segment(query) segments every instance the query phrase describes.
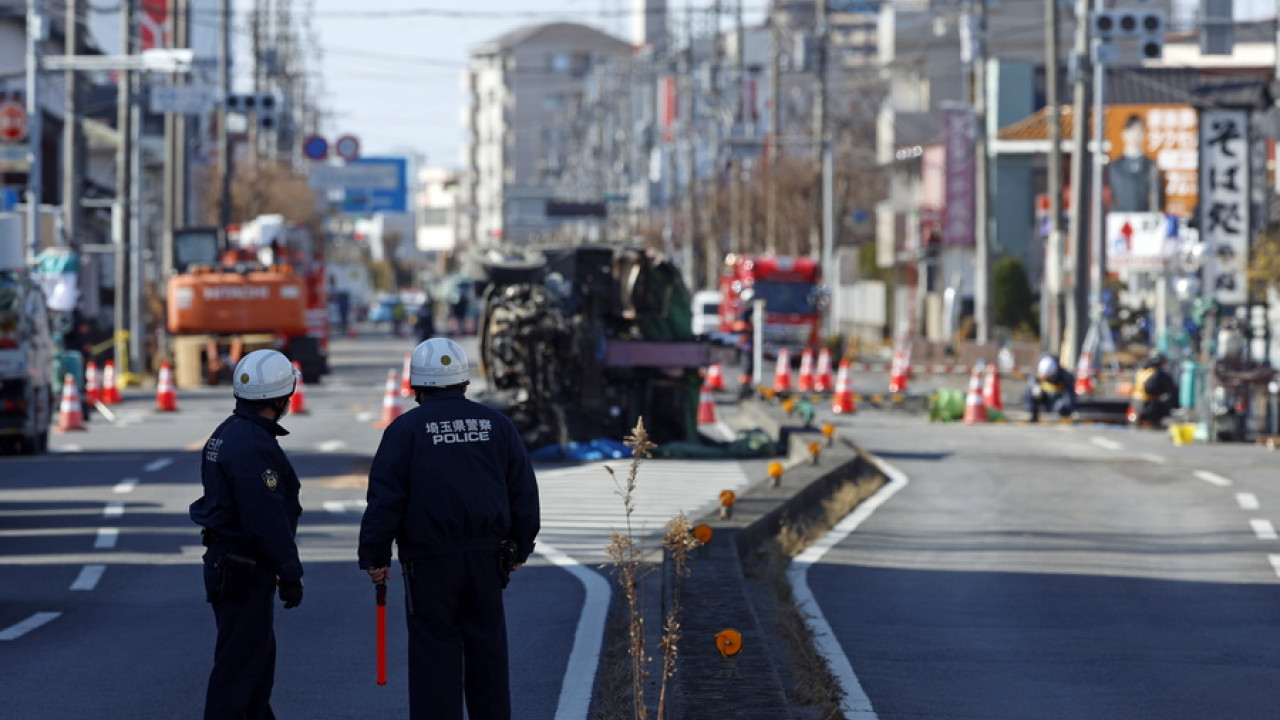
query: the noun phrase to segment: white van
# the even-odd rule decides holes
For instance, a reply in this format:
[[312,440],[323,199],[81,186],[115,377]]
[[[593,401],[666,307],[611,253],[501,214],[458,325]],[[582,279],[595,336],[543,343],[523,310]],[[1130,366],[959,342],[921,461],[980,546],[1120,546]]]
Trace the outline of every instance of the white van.
[[692,303],[692,331],[696,336],[709,335],[719,332],[720,324],[719,312],[720,312],[721,293],[716,290],[702,290],[694,293]]

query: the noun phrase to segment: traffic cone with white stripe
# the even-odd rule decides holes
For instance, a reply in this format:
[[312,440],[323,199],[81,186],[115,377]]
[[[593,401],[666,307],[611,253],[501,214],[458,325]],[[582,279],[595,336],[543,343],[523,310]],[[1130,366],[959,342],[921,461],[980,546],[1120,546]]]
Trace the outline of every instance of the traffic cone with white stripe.
[[81,431],[86,430],[81,402],[74,375],[67,372],[64,376],[62,395],[60,399],[59,418],[55,431],[59,433],[70,431]]
[[904,342],[899,348],[895,350],[892,358],[890,370],[889,391],[895,393],[906,392],[910,373],[911,346],[909,342]]
[[720,391],[724,390],[724,380],[722,367],[720,363],[713,363],[708,366],[706,374],[706,384],[709,389],[715,391]]
[[402,379],[400,390],[400,396],[404,398],[409,398],[415,394],[410,386],[410,370],[412,353],[406,353],[403,364]]
[[965,424],[985,423],[989,420],[985,404],[983,399],[981,369],[980,367],[975,366],[972,372],[966,398],[964,413],[962,419]]
[[799,392],[813,392],[815,382],[813,371],[813,355],[811,350],[807,347],[802,351],[797,388]]
[[374,427],[385,428],[401,414],[401,409],[398,391],[396,370],[389,370],[385,388],[381,417]]
[[818,392],[825,392],[833,388],[832,379],[831,354],[828,348],[824,347],[820,349],[817,359],[817,364],[816,375],[814,385],[814,390]]
[[305,414],[308,412],[305,405],[305,391],[300,362],[294,361],[293,366],[297,372],[295,387],[294,392],[290,397],[289,410],[290,414]]
[[697,410],[697,424],[712,424],[716,422],[714,404],[709,383],[704,382],[701,389],[699,397],[699,402]]
[[1001,386],[1000,383],[999,370],[996,364],[992,363],[988,368],[985,381],[983,387],[983,398],[986,408],[1003,411]]
[[839,365],[836,379],[832,410],[835,414],[851,414],[857,411],[850,378],[850,365],[848,359],[842,359]]
[[1081,355],[1077,365],[1074,391],[1076,395],[1092,395],[1095,390],[1094,382],[1096,378],[1096,372],[1094,368],[1092,353],[1085,352]]
[[118,387],[116,383],[115,369],[113,360],[106,360],[104,367],[102,388],[100,394],[100,401],[105,405],[111,405],[121,402],[121,398]]
[[791,390],[790,363],[788,348],[779,348],[776,361],[773,388],[774,392],[786,392]]
[[85,402],[89,405],[93,405],[100,401],[100,389],[98,377],[98,369],[95,361],[90,361],[86,364],[85,375]]
[[157,384],[157,410],[163,412],[172,412],[177,411],[176,393],[172,369],[168,362],[163,362],[160,368]]

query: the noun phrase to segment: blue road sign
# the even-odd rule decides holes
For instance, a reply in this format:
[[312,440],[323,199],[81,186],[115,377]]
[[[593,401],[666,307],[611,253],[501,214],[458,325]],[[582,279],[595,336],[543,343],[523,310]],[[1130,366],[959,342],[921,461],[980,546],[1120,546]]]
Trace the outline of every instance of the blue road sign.
[[351,213],[395,212],[408,212],[407,159],[402,157],[361,157],[347,164],[350,168],[367,167],[371,170],[376,170],[380,180],[377,185],[363,186],[349,184],[344,187],[345,193],[341,211]]
[[312,160],[323,160],[328,156],[329,148],[327,140],[321,136],[317,135],[309,135],[303,140],[302,148],[304,156]]

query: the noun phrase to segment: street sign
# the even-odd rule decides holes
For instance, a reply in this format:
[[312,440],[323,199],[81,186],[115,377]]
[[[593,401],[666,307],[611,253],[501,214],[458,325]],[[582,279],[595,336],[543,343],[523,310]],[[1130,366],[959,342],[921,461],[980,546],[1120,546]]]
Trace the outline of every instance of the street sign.
[[308,136],[303,140],[302,147],[303,155],[309,159],[318,161],[327,158],[329,151],[329,146],[327,140],[321,136],[312,134]]
[[29,148],[24,144],[0,144],[0,172],[26,172],[29,168]]
[[372,157],[354,160],[346,166],[354,173],[364,172],[369,180],[377,179],[376,183],[360,184],[348,183],[345,187],[345,195],[342,207],[343,212],[365,213],[386,212],[408,212],[407,174],[408,160],[402,157]]
[[185,85],[153,85],[150,89],[150,108],[153,112],[189,115],[201,115],[212,110],[216,103],[216,93],[212,86],[204,84],[189,84]]
[[27,129],[27,116],[25,108],[19,103],[11,101],[5,101],[0,104],[0,141],[11,142],[16,142],[21,140],[25,137]]
[[356,160],[359,156],[360,146],[359,141],[355,136],[349,135],[345,135],[338,138],[335,144],[335,153],[341,158],[349,162]]

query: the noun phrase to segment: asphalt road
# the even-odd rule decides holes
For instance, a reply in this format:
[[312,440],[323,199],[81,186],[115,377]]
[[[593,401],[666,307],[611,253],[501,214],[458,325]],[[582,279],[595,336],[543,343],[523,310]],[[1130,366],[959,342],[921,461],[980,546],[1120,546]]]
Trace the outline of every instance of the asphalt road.
[[[52,436],[50,455],[0,459],[0,716],[37,720],[76,718],[199,718],[215,639],[212,613],[203,598],[198,530],[187,517],[187,507],[199,494],[198,451],[207,435],[232,409],[230,389],[225,387],[179,390],[177,413],[157,413],[152,390],[130,389],[110,419],[94,414],[87,431]],[[295,610],[277,609],[278,665],[273,705],[279,716],[300,718],[403,717],[407,714],[407,672],[400,577],[393,576],[389,596],[389,684],[375,685],[375,609],[372,587],[355,562],[356,535],[363,506],[366,467],[378,443],[388,369],[399,371],[414,341],[369,332],[332,344],[334,372],[320,384],[304,386],[307,413],[285,417],[282,443],[303,480],[303,511],[298,538],[306,574],[305,602]],[[586,718],[612,584],[600,566],[610,532],[628,527],[624,507],[605,464],[625,476],[627,461],[538,466],[544,524],[534,559],[514,576],[506,595],[517,719]],[[758,464],[717,461],[652,461],[642,467],[630,526],[645,548],[654,548],[667,520],[679,511],[694,518],[714,508],[721,489],[741,490],[759,471]]]
[[864,413],[854,420],[854,441],[897,471],[878,500],[827,538],[834,546],[802,556],[819,629],[829,629],[836,666],[849,693],[848,717],[888,720],[915,718],[1156,720],[1276,718],[1273,684],[1280,669],[1280,547],[1274,524],[1280,520],[1275,454],[1257,446],[1233,444],[1173,446],[1166,432],[1090,426],[1056,426],[931,424],[901,413]]

